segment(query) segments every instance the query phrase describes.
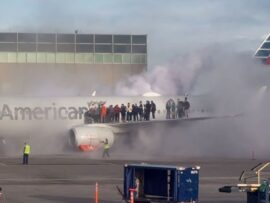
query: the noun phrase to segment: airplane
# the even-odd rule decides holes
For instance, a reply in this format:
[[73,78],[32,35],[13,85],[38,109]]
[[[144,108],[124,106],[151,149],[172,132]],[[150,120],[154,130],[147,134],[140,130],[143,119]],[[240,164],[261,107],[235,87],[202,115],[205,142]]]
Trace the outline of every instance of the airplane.
[[[0,104],[0,138],[4,146],[8,138],[25,137],[31,142],[34,137],[38,137],[44,134],[49,140],[55,134],[62,132],[69,133],[68,143],[73,145],[81,151],[94,151],[99,147],[101,142],[107,138],[110,145],[113,145],[116,136],[124,133],[128,131],[129,126],[140,125],[150,125],[154,122],[168,122],[173,121],[166,119],[166,104],[169,99],[172,99],[176,102],[179,98],[182,102],[186,96],[153,96],[116,97],[98,97],[94,96],[88,97],[54,97],[50,98],[44,97],[20,97],[12,98],[6,97],[1,97]],[[154,101],[156,105],[156,119],[149,121],[132,122],[106,123],[99,123],[85,124],[85,114],[91,106],[99,104],[111,105],[132,104],[139,104],[139,101],[142,101],[144,105],[146,101]],[[176,122],[183,120],[198,120],[210,118],[211,113],[206,109],[211,109],[205,104],[209,103],[203,101],[203,97],[199,96],[192,96],[188,98],[191,105],[189,118],[180,119]]]

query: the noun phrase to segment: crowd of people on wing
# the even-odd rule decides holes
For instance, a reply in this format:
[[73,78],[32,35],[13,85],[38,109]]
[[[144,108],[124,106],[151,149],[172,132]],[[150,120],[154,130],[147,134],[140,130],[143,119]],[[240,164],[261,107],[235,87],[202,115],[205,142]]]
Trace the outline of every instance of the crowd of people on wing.
[[[152,101],[147,101],[144,105],[141,100],[137,106],[137,102],[136,104],[127,103],[127,105],[121,104],[121,106],[117,105],[110,105],[106,106],[105,103],[90,107],[89,109],[85,114],[85,123],[100,123],[117,122],[146,121],[150,121],[150,114],[152,114],[152,119],[155,119],[155,114],[157,109],[156,104]],[[188,118],[189,114],[190,104],[186,96],[184,102],[179,99],[175,102],[173,99],[169,99],[166,104],[166,119],[179,119],[184,117]]]
[[137,106],[136,102],[135,104],[127,103],[127,105],[121,104],[121,106],[117,105],[113,106],[114,105],[110,105],[106,106],[104,103],[96,106],[91,106],[87,112],[85,114],[85,123],[101,123],[116,122],[120,122],[120,117],[122,122],[141,121],[149,121],[150,119],[150,115],[152,112],[152,118],[155,119],[156,105],[153,101],[147,101],[144,105],[141,100]]
[[187,99],[187,97],[186,96],[184,101],[182,101],[179,99],[178,98],[176,103],[173,99],[169,99],[166,104],[166,119],[174,119],[181,118],[185,117],[188,118],[189,108],[190,108],[190,104]]

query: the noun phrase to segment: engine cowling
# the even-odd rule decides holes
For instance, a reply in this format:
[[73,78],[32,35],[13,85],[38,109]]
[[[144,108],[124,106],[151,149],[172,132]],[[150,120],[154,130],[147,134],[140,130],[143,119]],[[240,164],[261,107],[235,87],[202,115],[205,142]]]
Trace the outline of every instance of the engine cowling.
[[89,125],[85,125],[72,128],[71,131],[72,131],[71,138],[73,144],[82,151],[94,151],[101,147],[102,146],[102,142],[107,138],[110,146],[112,146],[112,145],[114,141],[114,134],[112,129],[108,126],[100,124],[91,124]]

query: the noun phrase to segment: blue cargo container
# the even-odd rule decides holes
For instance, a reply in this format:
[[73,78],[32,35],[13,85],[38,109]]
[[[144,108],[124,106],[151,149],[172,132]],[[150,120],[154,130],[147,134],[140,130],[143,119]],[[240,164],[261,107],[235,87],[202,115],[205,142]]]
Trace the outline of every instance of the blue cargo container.
[[162,165],[140,164],[129,164],[124,166],[124,199],[129,200],[130,198],[130,194],[129,190],[132,188],[136,188],[139,181],[139,185],[135,194],[135,202],[198,202],[199,184],[199,167],[186,167],[172,166]]

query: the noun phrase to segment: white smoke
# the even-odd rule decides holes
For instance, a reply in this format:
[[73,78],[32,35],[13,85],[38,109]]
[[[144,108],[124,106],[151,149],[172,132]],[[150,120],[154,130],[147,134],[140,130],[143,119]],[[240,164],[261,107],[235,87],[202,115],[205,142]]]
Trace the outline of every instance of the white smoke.
[[171,62],[164,66],[158,66],[154,68],[143,74],[130,77],[125,80],[118,83],[115,91],[117,95],[128,96],[142,95],[147,92],[157,92],[163,95],[176,95],[183,94],[189,91],[194,83],[197,76],[203,66],[202,65],[203,58],[199,55],[186,55],[179,57],[175,57]]
[[[203,94],[210,99],[212,107],[219,116],[226,115],[231,117],[222,118],[199,122],[191,122],[189,124],[174,126],[169,125],[165,127],[156,125],[151,128],[138,130],[139,135],[132,148],[128,148],[128,152],[124,153],[132,158],[140,158],[142,150],[144,153],[144,157],[162,159],[167,159],[174,156],[181,157],[208,157],[251,158],[254,153],[256,158],[267,158],[270,152],[268,144],[270,128],[268,121],[270,116],[269,101],[270,97],[267,88],[270,82],[270,70],[258,60],[252,58],[252,53],[238,53],[223,47],[219,47],[219,49],[206,49],[199,55],[190,57],[178,57],[173,64],[171,63],[169,68],[159,68],[144,75],[133,78],[121,83],[118,87],[117,91],[124,90],[124,94],[131,93],[140,93],[146,90],[161,91],[162,94],[170,94],[190,92],[195,94]],[[157,74],[160,75],[160,80],[156,80]],[[234,115],[240,115],[235,118]]]

